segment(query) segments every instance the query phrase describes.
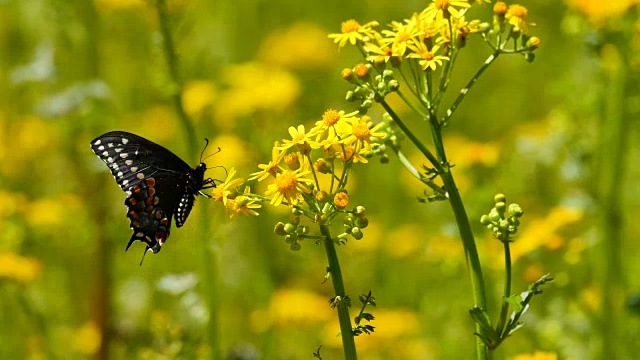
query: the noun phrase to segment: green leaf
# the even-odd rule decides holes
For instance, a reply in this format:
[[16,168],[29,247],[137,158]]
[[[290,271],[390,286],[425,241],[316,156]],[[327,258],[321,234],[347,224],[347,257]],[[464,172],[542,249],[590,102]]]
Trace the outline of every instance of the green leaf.
[[523,295],[513,295],[509,297],[504,299],[513,309],[517,314],[518,312],[522,311],[524,307],[522,303],[524,297],[525,299],[527,291],[521,294]]
[[490,320],[489,316],[485,310],[478,307],[475,307],[469,311],[474,321],[479,324],[482,330],[481,334],[476,333],[476,335],[480,337],[487,346],[491,347],[499,341],[499,336],[493,328]]

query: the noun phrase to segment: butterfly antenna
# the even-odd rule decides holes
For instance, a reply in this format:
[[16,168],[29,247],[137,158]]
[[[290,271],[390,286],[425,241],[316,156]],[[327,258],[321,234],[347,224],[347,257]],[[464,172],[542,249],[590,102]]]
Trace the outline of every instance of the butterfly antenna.
[[203,159],[202,160],[201,162],[212,156],[217,154],[221,152],[221,148],[219,147],[216,149],[218,150],[213,153],[209,155]]
[[142,258],[140,262],[140,266],[142,266],[142,264],[146,255],[146,253],[148,253],[151,249],[148,245],[144,252]]
[[200,157],[200,163],[202,163],[203,159],[203,155],[209,143],[209,142],[208,138],[205,138],[205,146],[202,151]]

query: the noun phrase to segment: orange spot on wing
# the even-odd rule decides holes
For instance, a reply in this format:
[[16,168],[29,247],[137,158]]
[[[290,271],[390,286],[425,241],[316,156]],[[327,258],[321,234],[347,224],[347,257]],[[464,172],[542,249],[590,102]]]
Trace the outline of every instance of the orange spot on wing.
[[155,179],[153,178],[148,178],[146,181],[146,185],[151,188],[155,186]]

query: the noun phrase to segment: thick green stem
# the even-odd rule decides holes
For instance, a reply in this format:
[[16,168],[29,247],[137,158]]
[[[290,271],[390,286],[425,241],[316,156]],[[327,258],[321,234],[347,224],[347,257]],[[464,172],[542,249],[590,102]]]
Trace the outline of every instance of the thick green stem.
[[357,356],[349,311],[349,302],[345,300],[346,294],[342,277],[340,266],[337,255],[334,242],[329,229],[326,225],[320,225],[321,232],[324,237],[324,245],[328,260],[329,269],[336,297],[340,297],[341,301],[339,301],[336,307],[337,308],[345,358],[347,360],[356,360]]
[[[455,217],[460,236],[462,240],[468,268],[469,268],[474,301],[475,306],[486,310],[486,301],[485,288],[480,261],[472,231],[465,208],[451,172],[449,170],[441,175],[445,188],[449,195],[449,201]],[[488,349],[481,339],[477,337],[476,341],[477,359],[488,359]],[[483,331],[479,324],[476,324],[476,332],[483,335]]]

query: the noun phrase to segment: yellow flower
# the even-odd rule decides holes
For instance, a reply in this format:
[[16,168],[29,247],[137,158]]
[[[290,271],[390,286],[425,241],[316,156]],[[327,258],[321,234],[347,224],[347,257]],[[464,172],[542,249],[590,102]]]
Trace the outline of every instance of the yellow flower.
[[334,39],[334,43],[338,43],[340,47],[344,47],[348,41],[353,46],[359,41],[364,41],[364,37],[374,38],[376,33],[373,29],[374,27],[378,26],[378,22],[374,21],[361,25],[357,21],[351,19],[341,23],[341,33],[328,34],[328,37]]
[[527,20],[528,10],[524,6],[518,5],[510,5],[506,14],[505,17],[508,21],[508,23],[512,26],[515,31],[520,31],[526,33],[528,30],[528,25]]
[[311,147],[309,143],[311,138],[316,135],[313,127],[309,133],[306,132],[304,125],[299,125],[297,128],[293,127],[289,127],[288,131],[291,137],[291,140],[285,139],[283,141],[283,145],[278,148],[281,150],[286,150],[296,145],[298,149],[303,155],[307,155],[311,151]]
[[222,202],[226,205],[228,198],[229,194],[236,190],[237,187],[241,185],[245,181],[241,178],[231,180],[236,173],[235,168],[231,168],[225,182],[219,185],[213,189],[212,194],[212,198],[217,201]]
[[407,50],[407,45],[412,43],[413,39],[423,35],[423,31],[418,26],[420,22],[418,15],[414,14],[411,19],[405,20],[406,24],[399,22],[392,22],[391,25],[392,30],[382,30],[381,33],[386,37],[381,41],[386,45],[391,45],[392,53],[397,56],[403,56]]
[[435,71],[437,66],[442,66],[443,61],[447,61],[450,59],[446,56],[440,55],[436,55],[436,52],[440,49],[439,45],[434,45],[432,49],[429,49],[423,42],[419,42],[414,45],[409,45],[409,47],[413,52],[406,57],[411,58],[415,58],[420,59],[419,62],[423,70],[431,69],[431,71]]
[[[422,13],[424,17],[428,20],[434,20],[439,23],[441,19],[449,19],[452,15],[454,18],[458,18],[463,15],[467,8],[471,6],[466,0],[459,1],[441,0],[432,0],[432,2]],[[460,8],[462,9],[457,9],[456,7]]]
[[334,197],[334,203],[337,208],[342,209],[346,208],[348,206],[349,202],[349,198],[347,193],[342,191],[343,192],[338,192]]
[[579,11],[589,18],[589,20],[597,26],[601,26],[605,20],[620,17],[625,13],[633,6],[640,3],[638,0],[619,0],[606,2],[601,0],[565,0],[565,3]]
[[256,172],[251,174],[250,180],[256,180],[261,181],[265,179],[270,175],[274,177],[276,176],[276,174],[281,172],[284,170],[278,165],[282,160],[286,154],[286,151],[281,150],[279,147],[279,143],[275,141],[272,151],[272,159],[266,164],[259,164],[258,167],[263,171]]
[[184,85],[184,90],[182,95],[182,99],[185,112],[192,118],[196,118],[201,114],[204,109],[212,104],[216,94],[214,84],[208,81],[192,81]]
[[[330,108],[323,113],[322,120],[315,122],[315,127],[311,129],[311,132],[317,132],[316,143],[320,141],[321,137],[324,135],[327,130],[329,130],[328,136],[335,135],[344,131],[344,127],[347,120],[353,117],[358,114],[358,110],[347,114],[342,110],[338,111]],[[320,146],[314,146],[312,145],[313,148],[317,148]]]
[[75,351],[84,354],[91,355],[96,353],[100,347],[102,340],[102,335],[99,329],[95,323],[88,321],[75,331],[71,340],[71,348]]
[[270,34],[262,43],[258,52],[258,57],[267,63],[293,69],[310,69],[330,66],[334,61],[337,55],[330,43],[326,41],[326,31],[315,24],[308,22],[299,22],[285,29],[279,29]]
[[230,219],[234,219],[241,215],[250,215],[257,216],[260,214],[254,209],[258,209],[263,206],[260,204],[256,204],[256,199],[252,198],[253,197],[246,195],[250,193],[250,189],[247,185],[244,192],[245,195],[238,196],[234,199],[229,199],[226,204],[226,207],[230,214]]
[[557,354],[555,353],[550,352],[536,351],[535,353],[531,354],[522,354],[509,358],[509,360],[557,360]]
[[5,278],[14,280],[23,283],[29,283],[35,280],[40,274],[42,270],[42,266],[40,262],[33,258],[27,258],[11,252],[7,252],[5,253],[0,253],[0,279]]
[[370,151],[373,143],[373,138],[381,138],[385,136],[385,133],[377,131],[385,124],[381,122],[370,128],[370,124],[358,118],[352,118],[350,122],[349,134],[342,142],[346,144],[355,144],[355,152],[358,153],[363,149],[366,151]]
[[368,161],[363,155],[369,152],[365,149],[362,149],[358,152],[356,152],[356,146],[352,145],[341,144],[334,146],[334,151],[335,149],[337,157],[343,162],[364,163],[368,163]]
[[378,64],[385,63],[389,61],[393,56],[398,57],[398,54],[394,54],[393,49],[385,45],[380,46],[372,42],[368,42],[363,46],[363,50],[367,53],[366,60]]
[[285,170],[281,173],[277,174],[273,182],[269,185],[265,194],[267,196],[273,196],[270,203],[275,206],[279,206],[285,200],[290,207],[303,199],[302,193],[312,193],[305,183],[310,183],[313,181],[303,177],[311,172],[309,171],[302,171],[301,167],[300,169],[293,171],[289,170]]

